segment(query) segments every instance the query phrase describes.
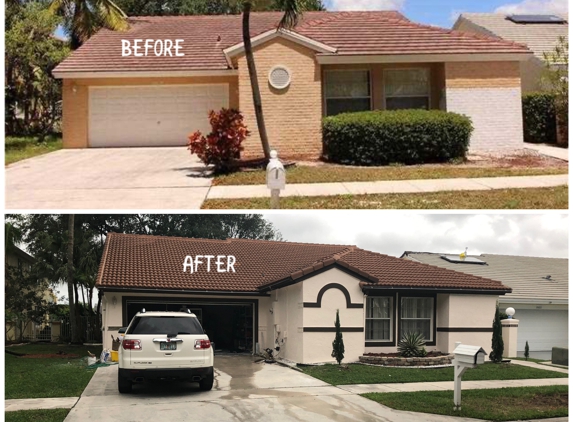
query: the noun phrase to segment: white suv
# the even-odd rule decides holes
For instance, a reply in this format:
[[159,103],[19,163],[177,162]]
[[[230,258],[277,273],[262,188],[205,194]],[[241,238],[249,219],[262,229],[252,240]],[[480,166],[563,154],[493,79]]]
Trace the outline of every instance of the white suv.
[[214,379],[213,365],[214,359],[213,350],[209,339],[195,315],[190,312],[148,312],[144,309],[135,315],[125,332],[119,352],[118,388],[120,393],[131,393],[133,382],[139,382],[156,379],[181,379],[198,382],[201,390],[211,390]]

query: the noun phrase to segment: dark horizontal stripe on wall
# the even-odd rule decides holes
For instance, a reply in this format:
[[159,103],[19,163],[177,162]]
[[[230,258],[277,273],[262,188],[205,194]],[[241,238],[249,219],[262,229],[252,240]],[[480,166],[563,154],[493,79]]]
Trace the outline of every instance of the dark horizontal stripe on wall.
[[493,332],[493,328],[491,327],[480,328],[470,327],[438,327],[437,330],[439,332]]
[[365,342],[365,347],[384,347],[395,346],[395,343],[393,342]]
[[[303,330],[305,332],[336,332],[336,327],[304,327]],[[341,327],[341,332],[363,332],[365,328],[361,327]]]
[[[303,307],[308,308],[321,308],[321,303],[305,302],[303,304]],[[349,303],[348,305],[347,303],[347,308],[363,308],[363,304],[362,303],[358,303],[354,304],[353,303]]]

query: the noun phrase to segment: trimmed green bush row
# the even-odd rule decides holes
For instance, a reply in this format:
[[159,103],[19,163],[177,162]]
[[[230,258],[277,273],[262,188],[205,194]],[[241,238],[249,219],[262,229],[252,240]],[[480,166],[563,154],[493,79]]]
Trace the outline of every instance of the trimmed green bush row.
[[523,119],[524,129],[524,138],[525,142],[536,143],[556,143],[557,139],[556,134],[556,115],[554,97],[551,93],[531,93],[523,95],[522,100]]
[[327,117],[323,121],[323,144],[325,158],[330,161],[345,164],[369,166],[387,165],[394,163],[410,164],[436,163],[465,158],[473,128],[469,118],[458,114],[435,110],[402,110],[398,111],[373,111],[354,113],[348,113]]

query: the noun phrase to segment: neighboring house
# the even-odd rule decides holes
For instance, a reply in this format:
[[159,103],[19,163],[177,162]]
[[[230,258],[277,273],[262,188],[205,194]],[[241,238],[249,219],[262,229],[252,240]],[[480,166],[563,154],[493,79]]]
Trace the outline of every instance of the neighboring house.
[[[515,150],[523,147],[521,104],[520,63],[533,55],[525,46],[491,37],[470,34],[414,23],[397,12],[306,12],[297,27],[290,31],[276,29],[282,14],[275,11],[251,14],[251,33],[266,125],[271,146],[283,157],[318,157],[322,151],[321,127],[322,117],[343,112],[377,109],[388,110],[408,108],[439,109],[469,115],[475,128],[471,141],[471,150]],[[239,108],[252,135],[244,143],[243,157],[261,156],[262,152],[254,112],[251,88],[242,41],[241,15],[215,16],[141,17],[129,19],[130,29],[124,33],[102,29],[53,70],[55,77],[63,79],[63,141],[66,148],[186,145],[188,134],[198,129],[209,133],[208,110],[224,107]],[[155,40],[181,40],[181,57],[156,57],[153,52]],[[140,40],[138,54],[144,54],[146,38],[152,40],[147,57],[122,56],[122,40]]]
[[[5,265],[15,268],[24,273],[29,272],[35,261],[35,258],[18,247],[14,246],[6,254],[6,258]],[[6,341],[14,341],[21,338],[21,329],[23,332],[23,338],[34,339],[37,331],[41,331],[45,325],[41,324],[37,325],[33,323],[24,324],[23,328],[17,324],[6,322]],[[44,291],[44,299],[49,302],[55,303],[57,302],[57,298],[52,289],[49,288]],[[50,315],[46,315],[46,324],[48,321]]]
[[[102,318],[104,347],[110,347],[110,337],[117,334],[120,327],[127,326],[135,314],[143,309],[150,311],[177,311],[185,307],[195,313],[218,350],[253,352],[280,346],[279,356],[300,363],[334,362],[331,356],[336,311],[340,309],[340,318],[345,347],[345,362],[355,361],[366,352],[396,352],[397,343],[405,332],[416,331],[425,335],[428,351],[452,352],[457,341],[481,346],[487,351],[491,350],[492,320],[498,296],[512,291],[500,282],[363,250],[353,246],[309,244],[237,239],[213,240],[108,233],[96,285],[103,294],[103,309]],[[234,256],[234,272],[216,272],[216,258]],[[198,256],[203,263],[192,273],[183,270],[186,256]],[[206,271],[208,255],[212,256],[210,263],[211,272]],[[223,269],[227,270],[226,259],[221,258]]]
[[496,280],[513,289],[512,293],[504,295],[499,298],[500,310],[504,312],[507,307],[513,307],[516,311],[514,318],[519,319],[517,346],[518,354],[522,356],[527,340],[530,347],[531,357],[550,358],[552,347],[568,347],[568,259],[485,254],[474,256],[468,255],[463,261],[458,255],[418,252],[405,252],[402,257],[411,260]]
[[455,30],[497,37],[527,45],[535,54],[521,63],[522,91],[527,92],[538,91],[544,89],[541,83],[543,73],[546,68],[544,53],[550,53],[558,46],[560,37],[568,38],[568,24],[566,17],[537,15],[511,15],[487,13],[462,13],[454,26]]

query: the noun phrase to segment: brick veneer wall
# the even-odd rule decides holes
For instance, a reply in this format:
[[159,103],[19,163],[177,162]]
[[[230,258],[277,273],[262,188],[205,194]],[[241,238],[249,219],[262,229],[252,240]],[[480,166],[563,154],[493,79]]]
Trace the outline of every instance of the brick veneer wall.
[[[318,157],[322,151],[322,139],[321,130],[322,108],[320,67],[316,61],[314,51],[285,39],[278,38],[254,48],[254,54],[262,101],[264,117],[270,145],[279,152],[279,157]],[[244,143],[245,150],[242,155],[247,158],[263,155],[254,112],[251,87],[245,55],[238,57],[239,87],[239,107],[252,134]],[[268,76],[271,69],[278,65],[283,65],[291,71],[291,83],[285,90],[276,90],[268,83]]]
[[418,357],[414,358],[394,357],[370,356],[359,356],[359,362],[385,366],[427,366],[450,365],[454,357],[453,355],[445,355],[447,356],[429,357]]
[[472,120],[474,131],[470,144],[470,151],[506,151],[515,150],[523,147],[523,125],[522,120],[520,67],[519,62],[495,62],[489,63],[470,62],[466,63],[446,63],[445,69],[446,81],[446,98],[447,110],[469,116]]

